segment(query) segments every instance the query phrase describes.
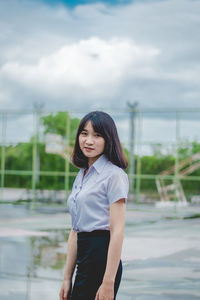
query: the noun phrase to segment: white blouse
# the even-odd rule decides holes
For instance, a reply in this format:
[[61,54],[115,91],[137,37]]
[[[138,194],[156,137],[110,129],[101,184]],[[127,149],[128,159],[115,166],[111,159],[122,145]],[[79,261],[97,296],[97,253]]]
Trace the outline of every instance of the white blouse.
[[95,230],[110,230],[109,213],[109,209],[111,204],[120,199],[123,198],[127,199],[129,186],[128,177],[124,170],[110,162],[103,153],[90,167],[86,175],[84,177],[84,168],[81,168],[78,173],[73,184],[72,191],[68,198],[67,207],[72,219],[72,227],[75,232],[89,232]]

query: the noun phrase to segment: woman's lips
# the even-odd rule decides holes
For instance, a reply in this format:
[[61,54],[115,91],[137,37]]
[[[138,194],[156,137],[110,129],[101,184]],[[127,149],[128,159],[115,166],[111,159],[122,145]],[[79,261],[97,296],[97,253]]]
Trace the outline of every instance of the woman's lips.
[[85,147],[84,147],[86,151],[90,151],[95,150],[93,148]]

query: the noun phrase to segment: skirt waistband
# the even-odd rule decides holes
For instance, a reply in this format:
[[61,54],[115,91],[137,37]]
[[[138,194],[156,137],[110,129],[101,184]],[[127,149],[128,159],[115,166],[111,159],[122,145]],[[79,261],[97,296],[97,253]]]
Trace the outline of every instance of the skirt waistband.
[[90,237],[105,236],[110,236],[110,231],[108,230],[93,230],[95,231],[87,232],[78,232],[78,237]]

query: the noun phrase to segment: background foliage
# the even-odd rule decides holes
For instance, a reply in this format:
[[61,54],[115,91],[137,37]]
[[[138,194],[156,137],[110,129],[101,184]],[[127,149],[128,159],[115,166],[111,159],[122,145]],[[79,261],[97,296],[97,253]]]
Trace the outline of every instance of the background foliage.
[[[56,154],[50,154],[45,152],[45,134],[50,133],[60,134],[65,142],[67,140],[66,131],[67,123],[70,119],[70,130],[69,145],[73,148],[77,128],[80,121],[78,118],[71,118],[69,114],[65,112],[57,112],[59,113],[42,116],[40,120],[42,131],[42,137],[37,144],[37,148],[39,160],[39,167],[40,171],[58,171],[65,172],[65,162],[64,158]],[[6,146],[5,150],[6,154],[5,169],[8,170],[24,170],[31,171],[33,162],[32,158],[33,154],[33,145],[34,137],[33,135],[28,143],[18,143],[15,145]],[[153,155],[140,157],[141,165],[141,174],[157,174],[175,164],[175,159],[174,155],[164,155],[162,149],[162,145],[158,148],[153,148]],[[64,176],[48,176],[40,175],[36,188],[43,189],[64,189]],[[31,188],[31,175],[5,175],[5,187],[14,187]],[[190,156],[195,153],[200,152],[200,144],[195,141],[191,143],[187,142],[184,145],[180,146],[178,152],[180,161]],[[199,181],[182,181],[183,187],[186,193],[200,193]],[[142,179],[140,187],[142,192],[156,191],[155,180]],[[70,163],[70,172],[76,172],[79,170]],[[194,175],[200,176],[200,169],[198,169],[190,175],[196,176]],[[70,190],[74,179],[74,175],[69,178]],[[136,170],[139,157],[136,154],[135,159],[135,170]],[[130,155],[128,150],[124,149],[128,159]],[[1,150],[0,152],[0,158],[1,156]]]

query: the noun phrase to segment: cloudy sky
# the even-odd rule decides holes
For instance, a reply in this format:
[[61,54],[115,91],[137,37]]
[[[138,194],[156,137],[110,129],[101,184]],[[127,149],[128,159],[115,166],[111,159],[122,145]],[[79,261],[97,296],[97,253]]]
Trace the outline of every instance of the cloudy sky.
[[138,100],[140,107],[200,107],[200,41],[199,37],[200,19],[200,0],[188,0],[108,1],[81,1],[31,0],[0,0],[0,108],[32,108],[34,102],[44,103],[46,109],[59,109],[68,108],[77,110],[86,107],[125,108],[127,100],[132,101]]
[[77,111],[97,109],[125,109],[128,101],[138,101],[140,108],[200,108],[200,40],[199,36],[200,20],[200,0],[141,0],[129,1],[117,0],[103,1],[80,0],[76,1],[36,0],[0,0],[0,109],[33,109],[33,103],[42,103],[47,110],[58,110],[65,109]]

